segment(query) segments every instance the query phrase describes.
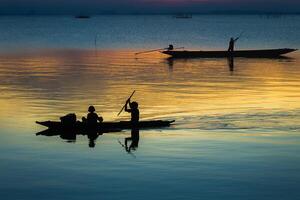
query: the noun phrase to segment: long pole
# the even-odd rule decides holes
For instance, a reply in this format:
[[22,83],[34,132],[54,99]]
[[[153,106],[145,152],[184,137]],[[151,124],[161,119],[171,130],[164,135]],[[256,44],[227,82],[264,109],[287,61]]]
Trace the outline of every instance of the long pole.
[[96,34],[95,36],[94,43],[95,49],[97,52],[97,40],[98,34]]
[[118,142],[126,151],[126,152],[135,158],[137,157],[132,153],[134,152],[131,152],[131,151],[127,149],[127,147],[123,144],[122,143],[119,139]]
[[[168,48],[162,48],[160,49],[151,50],[147,51],[139,52],[135,53],[135,55],[146,53],[155,52],[155,51],[168,50]],[[178,48],[173,48],[176,49],[184,49],[184,47],[176,47]]]
[[[126,102],[120,111],[117,116],[119,116],[121,114],[125,107],[127,102]],[[127,100],[131,99],[131,98],[134,94],[136,90],[135,89]]]
[[168,48],[159,48],[161,49],[156,49],[147,51],[139,52],[135,53],[136,55],[144,53],[148,53],[156,51],[164,50]]
[[244,31],[242,31],[237,38],[238,40],[244,33]]

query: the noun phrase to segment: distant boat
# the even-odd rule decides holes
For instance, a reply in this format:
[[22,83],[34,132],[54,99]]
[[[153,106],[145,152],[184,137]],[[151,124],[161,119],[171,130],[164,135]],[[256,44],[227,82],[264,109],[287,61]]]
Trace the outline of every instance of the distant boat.
[[78,15],[76,16],[75,17],[75,18],[80,19],[89,19],[91,17],[88,15]]
[[174,16],[175,18],[182,19],[188,19],[192,18],[192,15],[190,14],[178,14]]
[[285,54],[296,51],[298,49],[294,49],[285,48],[281,49],[275,49],[255,50],[238,50],[233,52],[225,51],[196,51],[176,50],[170,50],[162,51],[163,54],[165,54],[169,55],[174,58],[213,58],[232,57],[236,57],[257,58],[270,58],[279,57]]

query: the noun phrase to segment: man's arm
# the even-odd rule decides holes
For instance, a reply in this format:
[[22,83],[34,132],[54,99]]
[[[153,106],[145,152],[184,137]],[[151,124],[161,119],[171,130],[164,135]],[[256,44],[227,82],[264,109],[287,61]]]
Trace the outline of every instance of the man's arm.
[[131,112],[131,108],[130,110],[127,106],[128,106],[129,103],[130,105],[130,100],[129,98],[126,102],[125,107],[125,111],[127,112]]
[[238,37],[234,39],[234,43],[235,42],[240,38]]
[[101,117],[98,116],[98,120],[100,123],[103,122],[103,117],[99,116]]

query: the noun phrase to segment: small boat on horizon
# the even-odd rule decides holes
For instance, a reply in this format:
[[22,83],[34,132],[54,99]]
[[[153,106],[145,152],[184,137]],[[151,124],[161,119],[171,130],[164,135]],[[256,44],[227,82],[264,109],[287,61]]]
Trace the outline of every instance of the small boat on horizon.
[[297,49],[286,48],[283,48],[279,49],[272,49],[252,50],[246,50],[226,51],[198,51],[178,50],[169,50],[161,51],[161,53],[168,55],[174,58],[218,58],[235,57],[256,58],[274,58],[279,57],[285,54],[293,52],[299,50]]
[[75,18],[80,19],[89,19],[91,17],[88,15],[76,15]]
[[192,15],[190,14],[178,14],[174,16],[175,18],[182,19],[188,19],[192,18]]

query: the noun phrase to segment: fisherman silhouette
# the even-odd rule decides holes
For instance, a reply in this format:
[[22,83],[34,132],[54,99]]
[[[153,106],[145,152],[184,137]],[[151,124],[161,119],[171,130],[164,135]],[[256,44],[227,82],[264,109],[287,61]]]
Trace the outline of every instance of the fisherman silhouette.
[[[126,102],[125,107],[125,111],[131,113],[131,122],[132,126],[138,126],[139,118],[139,114],[138,103],[134,101],[132,102],[131,103],[129,98]],[[131,108],[128,108],[128,104],[129,106]]]
[[[131,149],[135,150],[138,146],[139,140],[139,114],[138,103],[134,101],[135,102],[130,102],[130,100],[129,98],[126,102],[125,107],[125,111],[131,113],[131,137],[129,137],[125,138],[125,146],[127,151],[130,151]],[[129,147],[128,146],[128,141],[131,140],[131,143]],[[128,108],[128,104],[129,106],[131,108]]]
[[83,117],[82,120],[82,122],[86,123],[87,127],[86,132],[87,130],[87,136],[89,140],[89,147],[93,148],[94,146],[95,148],[95,142],[99,135],[99,127],[98,122],[103,122],[103,118],[101,116],[99,117],[97,113],[94,111],[96,111],[94,106],[89,106],[88,111],[87,118]]
[[171,43],[167,49],[168,51],[172,51],[174,48],[174,47]]
[[232,37],[229,42],[229,46],[228,50],[229,52],[233,52],[234,51],[234,47],[235,43],[239,38],[240,37],[235,38],[235,39]]
[[82,120],[83,122],[87,123],[88,127],[91,128],[95,128],[93,127],[97,126],[98,120],[100,123],[103,122],[103,118],[101,116],[99,117],[95,111],[96,111],[94,106],[89,106],[88,111],[89,113],[87,114],[87,118],[83,117]]

